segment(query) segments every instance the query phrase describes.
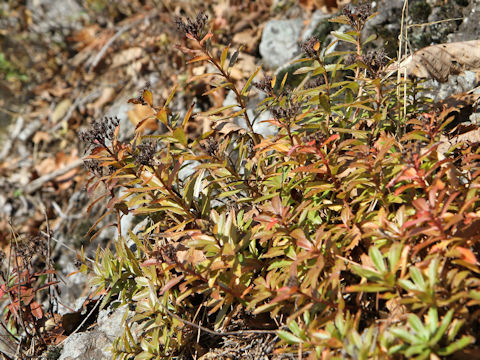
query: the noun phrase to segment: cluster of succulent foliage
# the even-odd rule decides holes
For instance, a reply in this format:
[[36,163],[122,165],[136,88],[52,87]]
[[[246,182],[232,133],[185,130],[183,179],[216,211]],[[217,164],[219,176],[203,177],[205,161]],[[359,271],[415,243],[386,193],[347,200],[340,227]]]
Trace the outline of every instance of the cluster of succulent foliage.
[[[313,39],[302,45],[307,57],[299,61],[306,64],[295,72],[306,76],[299,86],[289,89],[287,78],[255,80],[260,68],[239,89],[229,75],[239,53],[213,43],[213,33],[204,30],[206,17],[176,22],[187,38],[185,46],[178,47],[195,62],[207,62],[212,72],[192,77],[191,82],[208,79],[211,88],[204,96],[224,88],[233,91],[237,103],[197,114],[212,120],[212,130],[195,139],[189,139],[185,129],[194,116],[192,107],[182,116],[172,113],[168,106],[175,93],[162,105],[155,104],[153,93],[147,88],[134,102],[149,106],[167,131],[160,135],[142,135],[142,121],[132,142],[120,143],[109,125],[103,133],[98,125],[82,138],[92,144],[88,162],[94,174],[88,188],[92,191],[102,183],[105,193],[98,199],[109,198],[108,209],[94,227],[108,214],[116,214],[119,233],[121,218],[130,212],[148,219],[141,233],[120,233],[113,250],[100,250],[94,268],[96,285],[108,292],[103,302],[128,303],[134,314],[128,320],[124,335],[113,344],[116,359],[190,358],[195,352],[201,335],[215,337],[218,346],[225,337],[252,333],[270,338],[272,353],[315,359],[350,358],[354,359],[439,358],[472,346],[478,336],[480,289],[478,242],[480,171],[478,149],[460,143],[439,152],[439,141],[451,119],[444,113],[424,112],[416,87],[408,83],[405,97],[399,97],[397,78],[384,76],[388,61],[380,50],[364,54],[360,31],[371,14],[368,7],[348,8],[336,21],[352,26],[351,32],[335,33],[336,40],[353,44],[353,51],[337,52]],[[270,110],[279,133],[269,138],[254,132],[255,121],[246,110],[247,97],[260,90],[267,94],[257,111]],[[243,117],[246,127],[237,126],[233,119]]]

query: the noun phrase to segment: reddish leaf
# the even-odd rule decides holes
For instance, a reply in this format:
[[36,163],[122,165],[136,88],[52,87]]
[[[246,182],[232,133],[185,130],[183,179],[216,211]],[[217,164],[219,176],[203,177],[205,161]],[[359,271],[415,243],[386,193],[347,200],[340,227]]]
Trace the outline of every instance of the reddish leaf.
[[184,277],[184,275],[180,275],[168,281],[161,290],[160,293],[160,295],[162,295],[167,291],[179,283]]
[[333,141],[339,138],[340,137],[339,134],[336,134],[332,135],[326,140],[322,143],[322,146],[324,146]]
[[271,230],[279,221],[278,219],[272,219],[268,224],[266,228],[267,230]]
[[152,266],[160,265],[162,262],[162,261],[158,259],[153,258],[145,261],[140,264],[141,267]]
[[39,319],[43,318],[43,312],[41,306],[41,305],[34,301],[30,304],[30,309],[32,314],[35,318]]
[[213,37],[213,33],[210,31],[209,31],[200,42],[200,45],[203,45],[204,42],[209,39]]
[[297,241],[297,246],[298,246],[308,251],[312,251],[313,250],[313,246],[311,242],[307,239],[303,230],[299,228],[292,231],[290,235]]

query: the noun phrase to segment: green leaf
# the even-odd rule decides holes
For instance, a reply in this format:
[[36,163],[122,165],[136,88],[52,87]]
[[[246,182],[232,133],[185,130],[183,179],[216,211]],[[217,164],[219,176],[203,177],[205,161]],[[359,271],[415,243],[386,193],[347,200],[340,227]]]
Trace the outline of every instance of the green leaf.
[[401,244],[393,244],[389,250],[387,256],[389,264],[390,271],[395,271],[397,265],[400,258],[401,254],[403,248]]
[[408,317],[408,322],[412,328],[423,341],[424,341],[428,340],[429,336],[429,334],[427,330],[424,326],[421,320],[414,314],[410,314]]
[[403,328],[395,328],[390,330],[391,333],[406,342],[410,344],[417,344],[419,339],[414,335],[410,333],[410,332]]
[[249,89],[251,84],[253,80],[261,69],[261,66],[259,66],[255,71],[249,78],[245,84],[241,92],[241,94],[242,96],[246,94]]
[[373,34],[371,35],[364,41],[362,45],[365,45],[374,40],[378,37],[377,36],[376,34]]
[[302,330],[299,326],[296,321],[292,320],[288,325],[289,329],[291,330],[294,335],[300,338],[303,338],[304,336],[305,335],[301,333],[303,332]]
[[187,144],[187,139],[184,131],[182,127],[179,127],[175,129],[173,133],[173,137],[177,140],[183,145],[186,146]]
[[237,189],[233,190],[220,193],[217,198],[219,199],[227,197],[231,198],[232,196],[242,191],[242,189]]
[[134,358],[134,360],[148,360],[152,359],[155,355],[148,351],[142,351],[141,353],[137,354]]
[[442,320],[438,329],[434,337],[430,340],[429,344],[432,346],[436,345],[440,340],[446,332],[448,327],[451,323],[454,311],[454,309],[450,309],[447,313]]
[[420,290],[426,291],[426,285],[422,274],[420,269],[419,269],[415,266],[411,266],[410,269],[410,274],[412,279],[417,286]]
[[390,290],[391,288],[387,286],[375,284],[370,284],[366,283],[368,284],[363,284],[353,285],[346,287],[345,291],[348,292],[374,292],[374,293],[378,292],[382,292]]
[[303,342],[300,338],[289,332],[281,330],[279,330],[278,329],[277,334],[280,338],[281,339],[290,344],[299,344]]
[[222,52],[220,60],[220,66],[223,70],[225,62],[227,58],[229,49],[230,49],[230,43]]
[[338,23],[348,25],[350,24],[349,19],[344,15],[342,15],[337,17],[329,19],[327,20],[330,22]]
[[430,289],[434,289],[437,278],[439,264],[439,260],[438,258],[434,258],[430,263],[428,268],[429,282]]
[[456,352],[471,344],[475,343],[475,339],[473,336],[469,336],[465,335],[460,339],[453,343],[437,351],[437,354],[441,356],[447,356]]
[[380,273],[376,271],[368,269],[364,267],[356,265],[352,265],[352,271],[356,274],[360,276],[364,277],[372,281],[377,281],[382,280],[382,277]]
[[339,39],[346,42],[353,43],[351,44],[357,45],[357,41],[353,36],[343,33],[336,31],[332,31],[331,34],[338,39]]
[[381,273],[385,273],[386,269],[383,258],[382,254],[378,248],[374,246],[370,246],[369,251],[369,255],[378,271]]
[[330,103],[330,99],[327,94],[323,94],[319,95],[319,100],[320,104],[327,114],[330,114],[331,112]]
[[415,357],[415,360],[422,360],[428,358],[431,352],[431,350],[424,345],[426,344],[417,344],[406,349],[405,353],[404,353],[407,359],[411,358],[413,355],[420,354],[419,356]]
[[419,290],[415,284],[409,280],[404,279],[400,279],[396,282],[403,288],[408,291],[417,291]]

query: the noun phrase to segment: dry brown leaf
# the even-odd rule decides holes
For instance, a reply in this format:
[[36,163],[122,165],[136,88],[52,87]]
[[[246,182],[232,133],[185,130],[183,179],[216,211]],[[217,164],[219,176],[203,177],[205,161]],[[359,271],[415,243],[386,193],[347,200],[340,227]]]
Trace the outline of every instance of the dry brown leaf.
[[64,99],[56,106],[51,116],[51,120],[53,124],[55,124],[65,116],[72,105],[72,101],[69,99]]
[[[446,82],[449,75],[458,74],[465,70],[480,70],[480,40],[467,41],[434,45],[421,49],[400,62],[399,68],[402,74],[406,68],[407,75],[422,78],[432,78],[440,82]],[[397,69],[396,64],[388,69],[391,71]]]
[[75,48],[80,51],[81,50],[96,40],[100,29],[100,27],[97,23],[86,27],[80,30],[75,32],[72,36],[68,38],[68,40],[76,43]]
[[94,102],[90,104],[87,104],[87,109],[101,110],[104,106],[114,100],[116,96],[116,92],[114,88],[112,87],[107,87],[103,89],[102,93],[98,99]]
[[137,59],[141,57],[143,52],[142,48],[138,47],[133,47],[128,49],[124,50],[119,53],[114,55],[113,58],[111,68],[115,68],[132,62]]
[[[133,109],[126,112],[132,124],[136,126],[140,122],[149,117],[154,117],[154,112],[149,106],[145,106],[140,104],[135,104]],[[157,130],[158,128],[157,120],[153,118],[151,120],[147,120],[144,124],[141,125],[142,130],[146,128],[153,131]]]
[[[469,118],[472,113],[475,112],[478,106],[478,101],[480,98],[480,94],[471,94],[467,92],[452,95],[445,99],[434,104],[434,108],[440,111],[438,118],[440,120],[445,120],[454,115],[455,117],[454,123],[462,123],[469,122]],[[477,128],[463,124],[459,124],[455,129],[455,134],[460,134]],[[465,129],[463,131],[459,128]]]
[[338,8],[338,5],[337,0],[299,0],[299,5],[309,11],[313,11],[313,10],[325,8],[329,10],[333,8]]
[[47,142],[50,138],[50,134],[44,131],[37,131],[33,137],[32,140],[33,143],[37,145],[42,141]]
[[232,119],[229,119],[225,120],[221,120],[215,123],[213,127],[215,131],[219,132],[220,134],[227,135],[234,132],[237,132],[242,135],[246,133],[246,130],[238,125],[234,123]]

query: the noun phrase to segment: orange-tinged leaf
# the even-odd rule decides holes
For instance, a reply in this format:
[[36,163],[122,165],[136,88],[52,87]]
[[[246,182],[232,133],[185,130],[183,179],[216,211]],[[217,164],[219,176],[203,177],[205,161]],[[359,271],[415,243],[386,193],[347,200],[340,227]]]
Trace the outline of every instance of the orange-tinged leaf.
[[331,135],[328,139],[323,142],[322,146],[324,146],[333,141],[339,138],[340,137],[339,134],[333,134],[335,135]]
[[213,37],[213,33],[210,31],[209,31],[200,42],[200,46],[201,45],[207,40]]
[[267,230],[271,230],[279,221],[278,219],[273,219],[267,224],[266,228]]
[[462,247],[459,246],[455,248],[460,254],[461,259],[473,265],[475,265],[478,263],[476,258],[473,252],[469,249]]
[[210,58],[206,55],[198,55],[200,56],[196,56],[188,61],[187,60],[187,64],[189,64],[201,61],[207,60]]

